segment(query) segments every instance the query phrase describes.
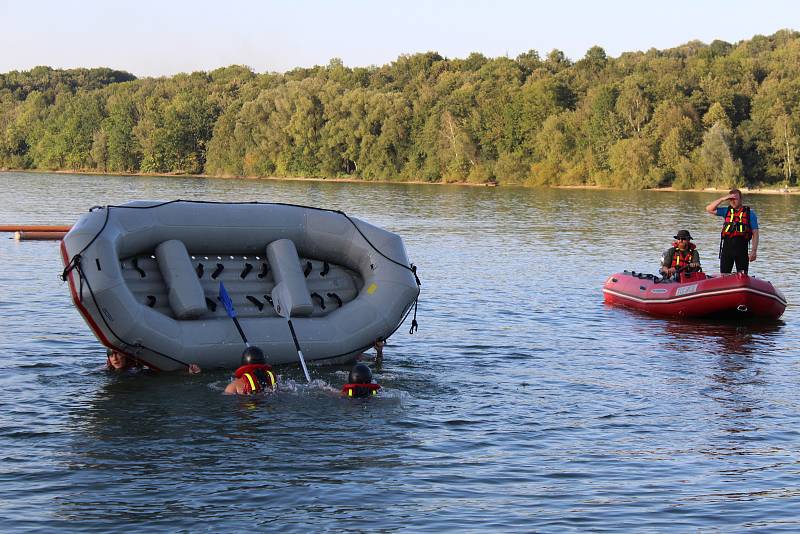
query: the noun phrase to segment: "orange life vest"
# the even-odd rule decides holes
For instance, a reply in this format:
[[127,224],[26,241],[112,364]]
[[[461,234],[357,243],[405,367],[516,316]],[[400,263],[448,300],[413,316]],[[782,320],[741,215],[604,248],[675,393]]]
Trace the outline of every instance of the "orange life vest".
[[740,237],[744,237],[749,241],[752,237],[752,229],[750,223],[750,210],[749,206],[742,206],[737,210],[730,206],[726,215],[721,234],[723,238]]
[[272,390],[275,389],[276,379],[271,367],[265,364],[252,364],[239,367],[235,372],[235,377],[243,379],[244,385],[244,394],[256,393],[268,389]]
[[345,384],[342,389],[342,393],[344,396],[357,398],[377,395],[378,390],[380,389],[380,385],[371,383],[369,384]]
[[696,250],[696,245],[689,243],[687,249],[685,253],[681,251],[678,247],[678,243],[677,241],[673,243],[673,254],[671,268],[677,268],[686,266],[690,264],[693,256],[693,251]]

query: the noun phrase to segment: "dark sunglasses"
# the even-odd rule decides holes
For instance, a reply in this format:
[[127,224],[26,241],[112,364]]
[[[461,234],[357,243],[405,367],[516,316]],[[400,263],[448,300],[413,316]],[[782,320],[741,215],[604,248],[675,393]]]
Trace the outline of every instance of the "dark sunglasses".
[[677,238],[678,241],[690,241],[690,238]]

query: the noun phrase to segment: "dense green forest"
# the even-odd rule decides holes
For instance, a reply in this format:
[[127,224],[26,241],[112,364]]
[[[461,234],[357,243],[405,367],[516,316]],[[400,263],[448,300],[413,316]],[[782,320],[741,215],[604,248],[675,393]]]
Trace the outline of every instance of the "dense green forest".
[[260,75],[241,65],[168,77],[138,79],[129,73],[107,69],[56,70],[46,67],[0,74],[0,168],[113,172],[184,173],[232,176],[352,177],[357,179],[552,185],[595,185],[627,188],[672,187],[795,186],[800,142],[800,33],[784,29],[771,36],[758,36],[738,43],[693,41],[673,49],[626,53],[612,59],[597,45],[573,63],[558,49],[541,58],[534,50],[514,58],[487,58],[477,52],[464,59],[447,59],[434,52],[404,56],[385,66],[348,68],[335,58],[328,65]]

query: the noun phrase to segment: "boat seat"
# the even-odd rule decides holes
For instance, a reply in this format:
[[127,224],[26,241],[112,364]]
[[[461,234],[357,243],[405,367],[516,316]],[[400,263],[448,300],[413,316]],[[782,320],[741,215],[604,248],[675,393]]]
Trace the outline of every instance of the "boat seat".
[[311,316],[314,308],[307,285],[305,275],[300,266],[300,260],[294,243],[288,239],[282,239],[271,242],[266,248],[267,256],[272,271],[275,283],[272,293],[273,304],[278,314],[284,317],[301,316]]
[[155,254],[159,269],[167,287],[169,304],[176,318],[181,319],[190,319],[199,317],[207,311],[205,295],[184,243],[178,240],[168,240],[158,245],[155,250]]

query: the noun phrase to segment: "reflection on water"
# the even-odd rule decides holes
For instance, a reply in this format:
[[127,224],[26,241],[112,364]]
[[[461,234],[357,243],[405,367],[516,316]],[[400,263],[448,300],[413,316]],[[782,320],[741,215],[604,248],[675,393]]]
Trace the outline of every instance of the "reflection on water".
[[752,273],[771,280],[790,301],[782,322],[744,323],[664,320],[604,305],[601,287],[608,274],[626,269],[652,273],[676,229],[687,228],[695,236],[706,271],[714,272],[720,222],[702,211],[715,194],[445,187],[409,185],[112,177],[0,173],[0,223],[70,223],[92,205],[147,199],[261,200],[336,208],[401,234],[423,280],[418,333],[410,337],[403,328],[388,343],[384,365],[374,371],[384,388],[381,398],[355,403],[336,395],[346,377],[346,368],[311,368],[316,382],[308,387],[297,368],[279,369],[284,387],[277,395],[253,400],[221,396],[226,373],[119,376],[101,372],[104,354],[71,304],[66,288],[56,277],[61,270],[56,243],[19,243],[0,237],[0,434],[0,522],[9,530],[64,528],[70,530],[228,531],[241,529],[315,531],[345,530],[654,531],[797,530],[800,402],[796,380],[800,358],[794,252],[800,197],[752,197],[762,228],[762,243]]
[[748,355],[756,351],[771,349],[770,339],[774,336],[779,335],[785,325],[784,321],[720,321],[700,320],[650,319],[661,325],[662,330],[654,327],[653,332],[659,332],[655,334],[672,342],[671,347],[677,350],[693,350],[700,349],[721,354],[736,355]]

